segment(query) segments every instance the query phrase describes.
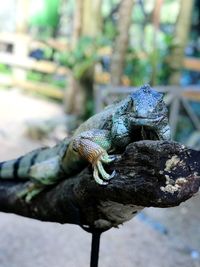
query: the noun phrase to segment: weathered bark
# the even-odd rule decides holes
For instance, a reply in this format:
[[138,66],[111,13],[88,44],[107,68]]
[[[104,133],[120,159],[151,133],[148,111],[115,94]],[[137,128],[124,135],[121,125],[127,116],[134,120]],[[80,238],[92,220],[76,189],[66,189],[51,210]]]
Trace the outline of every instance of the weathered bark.
[[180,9],[176,24],[174,36],[174,41],[173,41],[171,53],[169,59],[169,64],[172,70],[169,81],[170,84],[180,84],[181,69],[183,65],[184,54],[187,43],[190,27],[191,26],[192,12],[194,1],[194,0],[189,1],[181,0],[180,3]]
[[[162,208],[176,206],[193,196],[198,191],[200,184],[200,152],[185,148],[184,146],[174,142],[146,141],[140,141],[129,145],[126,150],[119,159],[107,167],[108,172],[116,170],[115,178],[111,180],[107,186],[101,186],[96,183],[92,177],[92,171],[90,166],[75,176],[65,180],[56,186],[47,190],[36,197],[29,203],[17,197],[17,193],[24,188],[25,184],[15,181],[12,182],[0,181],[0,211],[10,212],[44,221],[50,221],[62,223],[69,223],[93,227],[100,227],[106,229],[117,225],[130,218],[121,218],[124,208],[128,207],[135,208],[135,204],[141,208],[153,206]],[[116,203],[121,206],[116,212]],[[107,221],[103,226],[98,223]],[[118,212],[122,213],[118,217]]]
[[119,10],[119,15],[118,24],[117,29],[118,27],[118,35],[116,38],[116,40],[112,57],[111,68],[111,83],[116,86],[121,84],[121,80],[122,78],[125,61],[125,57],[128,46],[129,36],[129,30],[131,22],[131,17],[133,6],[134,0],[122,0],[121,3]]

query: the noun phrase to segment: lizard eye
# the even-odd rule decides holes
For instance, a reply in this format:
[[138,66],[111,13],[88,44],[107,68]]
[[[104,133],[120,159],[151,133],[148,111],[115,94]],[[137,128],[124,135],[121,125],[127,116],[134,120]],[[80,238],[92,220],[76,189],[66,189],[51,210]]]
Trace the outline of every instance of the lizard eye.
[[134,108],[135,104],[134,106],[134,100],[131,96],[131,98],[129,98],[126,104],[126,108],[125,113],[129,112],[133,112],[135,110]]
[[163,100],[162,99],[158,102],[157,106],[159,107],[163,107]]
[[135,110],[135,104],[133,99],[131,99],[131,101],[129,103],[128,110],[131,110],[133,113]]
[[167,110],[164,102],[162,99],[158,102],[157,106],[157,110],[158,108],[159,112],[163,112],[163,113],[167,112]]

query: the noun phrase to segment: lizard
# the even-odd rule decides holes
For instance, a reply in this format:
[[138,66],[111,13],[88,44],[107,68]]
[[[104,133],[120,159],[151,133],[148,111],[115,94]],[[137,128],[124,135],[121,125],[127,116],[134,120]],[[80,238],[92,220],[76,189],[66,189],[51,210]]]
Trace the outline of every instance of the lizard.
[[79,126],[70,139],[66,138],[53,147],[40,148],[32,151],[16,159],[0,162],[0,179],[24,179],[29,181],[29,185],[21,195],[26,197],[27,202],[48,186],[56,183],[61,179],[65,179],[79,172],[90,163],[93,169],[93,177],[96,182],[101,185],[107,185],[111,179],[115,176],[115,171],[109,175],[104,168],[104,164],[108,164],[116,159],[116,155],[111,153],[124,149],[131,142],[145,139],[162,140],[170,140],[170,129],[168,119],[167,108],[163,100],[163,94],[156,91],[148,85],[143,85],[124,99],[109,106],[99,113],[94,115]]

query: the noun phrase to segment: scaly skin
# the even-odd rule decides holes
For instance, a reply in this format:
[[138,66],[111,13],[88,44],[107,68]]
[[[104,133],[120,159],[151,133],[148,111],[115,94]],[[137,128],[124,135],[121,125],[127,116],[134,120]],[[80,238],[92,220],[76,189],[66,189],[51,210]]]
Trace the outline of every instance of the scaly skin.
[[48,185],[56,183],[60,179],[66,178],[82,170],[90,162],[93,167],[93,176],[96,182],[102,185],[106,185],[110,179],[114,177],[114,173],[108,174],[104,169],[103,165],[111,162],[115,159],[115,155],[109,155],[108,153],[123,149],[131,142],[143,139],[149,139],[170,140],[170,130],[167,115],[167,110],[163,100],[163,95],[155,91],[149,86],[145,85],[121,101],[108,107],[98,114],[93,116],[81,125],[75,132],[73,136],[70,140],[63,140],[58,145],[53,148],[40,149],[29,153],[18,159],[0,163],[0,178],[25,178],[29,178],[32,182],[27,190],[21,195],[26,195],[28,201],[36,195]]

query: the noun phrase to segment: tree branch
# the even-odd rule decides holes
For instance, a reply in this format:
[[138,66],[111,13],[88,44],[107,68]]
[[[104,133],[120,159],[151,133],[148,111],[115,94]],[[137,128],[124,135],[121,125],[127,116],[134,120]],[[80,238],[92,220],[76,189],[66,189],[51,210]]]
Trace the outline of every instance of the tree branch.
[[38,220],[77,224],[106,229],[117,225],[131,218],[134,214],[136,210],[136,205],[142,207],[169,207],[176,206],[193,196],[199,190],[200,182],[200,151],[194,151],[174,142],[148,141],[140,141],[129,145],[119,159],[106,167],[109,173],[116,169],[116,176],[105,186],[98,185],[92,177],[92,170],[90,166],[75,176],[65,180],[56,186],[49,188],[33,199],[30,203],[26,203],[25,200],[18,197],[17,193],[25,188],[25,183],[16,181],[0,181],[0,211],[17,214],[28,217],[34,218]]

